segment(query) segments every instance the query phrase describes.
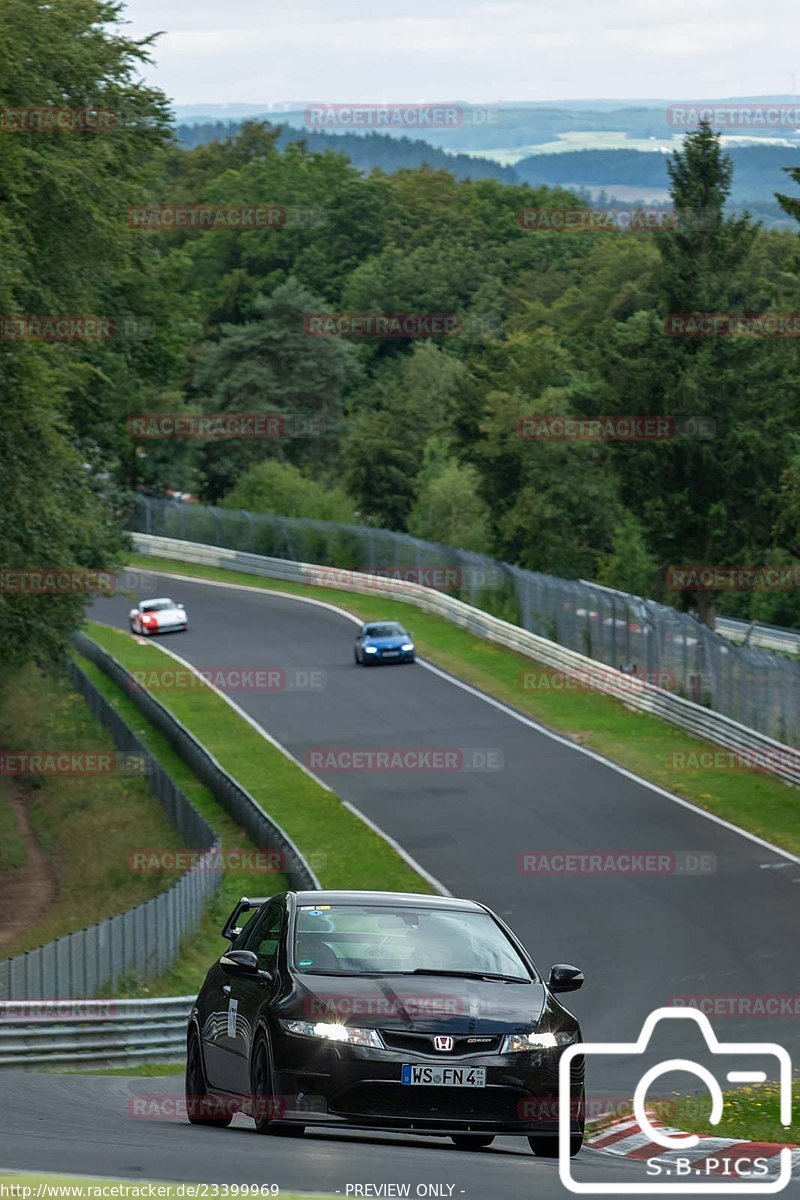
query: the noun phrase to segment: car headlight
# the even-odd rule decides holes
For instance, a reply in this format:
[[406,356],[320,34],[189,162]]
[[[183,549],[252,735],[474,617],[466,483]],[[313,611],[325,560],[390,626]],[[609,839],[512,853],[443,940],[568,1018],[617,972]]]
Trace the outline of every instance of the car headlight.
[[311,1022],[281,1019],[280,1024],[283,1029],[290,1033],[318,1038],[350,1045],[382,1049],[383,1045],[376,1030],[372,1029],[347,1026],[342,1024],[319,1022]]
[[409,652],[414,650],[414,644],[409,642],[402,645],[401,650],[405,652]]
[[364,648],[367,653],[377,653],[377,648],[372,646],[366,646]]
[[507,1053],[555,1049],[572,1044],[577,1041],[579,1033],[575,1030],[556,1033],[531,1031],[506,1035],[501,1046],[501,1053]]

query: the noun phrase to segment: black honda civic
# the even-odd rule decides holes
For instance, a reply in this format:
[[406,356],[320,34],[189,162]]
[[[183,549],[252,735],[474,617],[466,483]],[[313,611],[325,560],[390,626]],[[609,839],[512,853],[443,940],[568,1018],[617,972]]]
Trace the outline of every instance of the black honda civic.
[[[580,987],[584,979],[577,967],[554,965],[545,981],[518,939],[494,913],[475,901],[413,894],[349,891],[290,891],[265,899],[242,899],[222,929],[231,946],[209,970],[187,1024],[186,1112],[191,1123],[227,1126],[237,1110],[253,1117],[260,1132],[297,1136],[309,1125],[448,1136],[462,1149],[481,1149],[499,1135],[526,1135],[536,1155],[558,1155],[558,1063],[563,1049],[582,1040],[578,1021],[554,996]],[[584,1059],[577,1054],[570,1067],[570,1150],[574,1156],[582,1146],[584,1118]]]

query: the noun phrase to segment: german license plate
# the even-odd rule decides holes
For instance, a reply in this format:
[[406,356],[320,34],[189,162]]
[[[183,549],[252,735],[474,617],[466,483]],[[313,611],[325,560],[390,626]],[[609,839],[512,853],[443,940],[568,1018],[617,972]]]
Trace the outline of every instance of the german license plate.
[[486,1068],[437,1066],[402,1064],[401,1084],[413,1086],[486,1087]]
[[396,650],[387,650],[383,652],[383,657],[398,657],[400,652]]

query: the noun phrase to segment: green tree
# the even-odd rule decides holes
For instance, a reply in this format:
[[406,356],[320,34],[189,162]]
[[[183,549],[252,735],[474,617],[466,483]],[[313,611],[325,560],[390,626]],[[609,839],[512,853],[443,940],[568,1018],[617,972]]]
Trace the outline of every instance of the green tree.
[[[133,41],[121,33],[119,5],[101,0],[5,0],[0,11],[0,109],[104,110],[115,118],[103,128],[5,131],[0,162],[0,313],[20,316],[117,315],[110,300],[128,301],[120,292],[121,276],[134,259],[127,210],[143,193],[144,179],[168,137],[168,109],[164,96],[138,80],[151,40]],[[0,481],[4,493],[0,525],[1,566],[12,570],[108,568],[123,545],[104,494],[102,453],[92,460],[87,434],[91,417],[79,433],[69,424],[77,409],[76,396],[89,406],[97,397],[99,374],[93,349],[80,342],[4,341],[0,361]],[[0,592],[0,616],[5,634],[0,649],[0,675],[28,658],[51,662],[60,658],[82,614],[87,595],[20,595]],[[93,441],[102,447],[123,410],[102,405]]]
[[408,532],[417,537],[469,550],[487,553],[490,547],[490,524],[488,507],[480,494],[480,476],[474,465],[461,463],[447,454],[446,450],[439,439],[433,439],[426,448],[423,470],[420,474],[419,489],[407,523]]
[[222,507],[246,510],[255,513],[274,513],[285,516],[354,523],[357,519],[353,501],[342,488],[325,481],[317,481],[291,463],[270,459],[255,464],[248,469],[233,489],[220,502]]

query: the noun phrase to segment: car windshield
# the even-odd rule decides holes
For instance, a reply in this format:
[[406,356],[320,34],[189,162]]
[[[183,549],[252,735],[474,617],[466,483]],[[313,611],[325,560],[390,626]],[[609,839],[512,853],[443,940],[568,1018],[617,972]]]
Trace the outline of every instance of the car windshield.
[[380,624],[369,625],[365,627],[364,632],[365,636],[379,638],[397,636],[407,636],[403,627],[397,623],[386,623]]
[[175,607],[174,602],[169,599],[160,599],[155,601],[144,602],[140,605],[140,609],[145,612],[150,611],[159,611],[169,609]]
[[318,907],[306,904],[298,909],[294,941],[294,959],[296,967],[305,973],[343,975],[437,973],[463,975],[498,975],[529,983],[531,974],[510,940],[488,913],[406,906],[364,906],[351,903]]

